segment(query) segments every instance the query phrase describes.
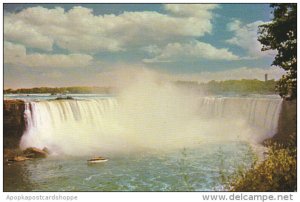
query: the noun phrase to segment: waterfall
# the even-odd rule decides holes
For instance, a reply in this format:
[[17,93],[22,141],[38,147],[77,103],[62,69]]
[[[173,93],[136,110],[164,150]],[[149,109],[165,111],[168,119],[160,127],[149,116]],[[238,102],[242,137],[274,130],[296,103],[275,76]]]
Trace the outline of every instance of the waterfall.
[[[33,101],[26,103],[24,115],[26,122],[26,129],[22,137],[20,147],[24,148],[32,146],[40,148],[46,147],[58,154],[64,153],[73,155],[97,154],[104,151],[112,151],[117,150],[122,151],[130,149],[134,146],[145,147],[150,147],[154,145],[157,147],[166,148],[170,145],[184,147],[188,145],[195,144],[210,138],[223,140],[239,138],[243,135],[243,139],[257,139],[260,141],[266,137],[270,137],[276,133],[279,116],[281,108],[281,99],[227,97],[201,97],[196,100],[197,107],[193,108],[193,112],[180,111],[180,108],[184,109],[188,107],[181,104],[174,106],[171,105],[172,100],[166,103],[162,103],[164,107],[156,108],[160,104],[150,107],[147,105],[136,106],[135,103],[128,106],[115,98],[110,98],[78,100]],[[142,111],[144,108],[150,109]]]
[[116,99],[111,98],[109,99],[74,100],[63,100],[31,102],[26,103],[24,115],[26,122],[26,129],[22,137],[20,147],[25,148],[30,146],[34,146],[39,148],[48,147],[59,152],[60,148],[56,145],[65,144],[64,149],[68,149],[72,151],[72,145],[79,145],[80,141],[82,141],[82,147],[76,148],[77,149],[87,149],[83,147],[89,145],[93,146],[93,140],[98,139],[99,133],[103,140],[109,136],[114,131],[115,123],[113,118],[117,104]]
[[251,98],[229,97],[203,97],[199,99],[200,107],[200,113],[204,116],[208,118],[221,118],[228,119],[237,118],[244,119],[249,125],[263,129],[267,131],[268,135],[272,136],[276,133],[277,129],[277,125],[281,108],[282,99],[258,98]]

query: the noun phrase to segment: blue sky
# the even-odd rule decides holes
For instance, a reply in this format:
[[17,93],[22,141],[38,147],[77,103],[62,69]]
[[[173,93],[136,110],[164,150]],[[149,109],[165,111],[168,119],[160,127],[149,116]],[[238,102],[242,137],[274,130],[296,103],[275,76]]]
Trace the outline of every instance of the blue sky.
[[272,20],[271,10],[268,4],[171,4],[167,5],[163,4],[4,4],[4,88],[32,87],[37,86],[108,85],[113,85],[114,76],[112,72],[118,69],[125,70],[132,67],[144,67],[162,72],[174,80],[192,80],[203,82],[213,79],[218,80],[250,78],[263,79],[266,72],[272,78],[278,79],[282,74],[279,68],[270,66],[276,52],[260,52],[261,46],[257,40],[257,27],[261,24]]

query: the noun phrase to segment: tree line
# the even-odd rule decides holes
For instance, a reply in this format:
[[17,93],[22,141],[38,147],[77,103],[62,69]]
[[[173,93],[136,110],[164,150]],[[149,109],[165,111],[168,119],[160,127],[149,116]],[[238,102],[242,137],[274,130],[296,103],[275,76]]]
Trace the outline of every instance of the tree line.
[[[248,94],[255,94],[253,93],[262,94],[276,94],[276,88],[277,82],[274,80],[262,81],[255,79],[251,80],[243,79],[241,80],[235,80],[217,81],[213,80],[206,83],[200,83],[189,81],[177,81],[174,83],[180,87],[184,87],[196,89],[200,91],[209,93],[214,94],[231,93]],[[4,94],[37,94],[41,93],[60,94],[66,94],[70,93],[79,94],[88,93],[86,94],[93,93],[100,93],[107,94],[112,93],[113,89],[112,87],[89,87],[75,86],[73,87],[39,87],[31,88],[9,89],[4,89]]]
[[234,93],[241,94],[276,94],[276,88],[277,82],[274,80],[262,81],[255,79],[249,80],[251,79],[244,79],[240,80],[233,80],[217,81],[213,80],[206,83],[201,83],[186,81],[176,81],[177,86],[187,87],[185,88],[195,89],[205,93],[214,94]]
[[4,90],[4,94],[28,94],[37,93],[37,94],[41,93],[60,94],[72,93],[76,94],[91,93],[104,93],[106,94],[111,93],[111,87],[92,87],[78,86],[74,86],[72,87],[41,87],[29,88],[11,89],[6,89]]

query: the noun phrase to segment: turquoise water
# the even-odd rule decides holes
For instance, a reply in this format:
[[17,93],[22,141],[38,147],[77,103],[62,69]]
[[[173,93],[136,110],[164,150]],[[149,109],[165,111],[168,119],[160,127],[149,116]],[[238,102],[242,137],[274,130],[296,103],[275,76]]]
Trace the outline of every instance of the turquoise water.
[[4,191],[209,191],[222,190],[223,181],[222,176],[230,176],[236,170],[241,167],[248,168],[253,161],[254,156],[253,151],[248,144],[240,142],[225,142],[221,143],[211,143],[199,144],[199,147],[191,149],[185,148],[179,150],[166,152],[150,151],[116,154],[118,153],[108,155],[108,162],[91,165],[87,164],[86,160],[91,157],[81,157],[63,156],[65,157],[51,156],[47,159],[33,160],[5,165],[4,186]]

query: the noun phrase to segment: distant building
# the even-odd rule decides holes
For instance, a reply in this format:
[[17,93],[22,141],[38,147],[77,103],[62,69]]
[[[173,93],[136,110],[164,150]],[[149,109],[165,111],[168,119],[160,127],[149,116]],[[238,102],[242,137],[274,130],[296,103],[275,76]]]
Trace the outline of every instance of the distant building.
[[268,74],[265,74],[265,82],[268,81]]

